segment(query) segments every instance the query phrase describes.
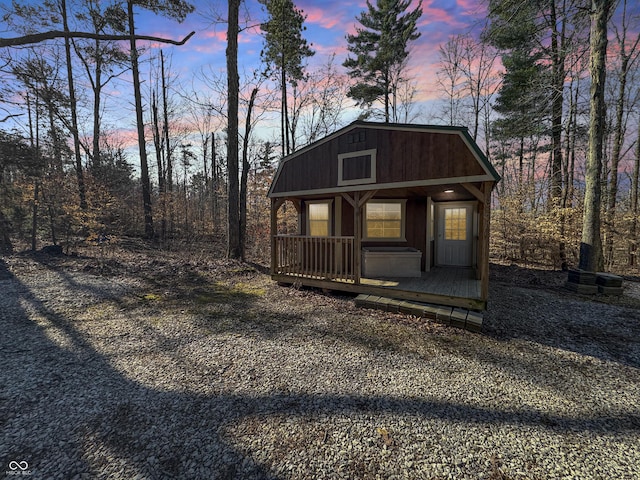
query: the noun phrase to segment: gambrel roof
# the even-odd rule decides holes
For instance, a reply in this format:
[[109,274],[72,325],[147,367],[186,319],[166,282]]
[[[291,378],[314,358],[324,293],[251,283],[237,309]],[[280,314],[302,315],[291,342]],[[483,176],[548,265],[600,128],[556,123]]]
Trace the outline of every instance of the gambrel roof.
[[375,189],[445,185],[454,183],[497,182],[500,177],[470,135],[466,127],[382,123],[357,121],[315,142],[284,158],[280,163],[269,191],[269,197],[315,195]]

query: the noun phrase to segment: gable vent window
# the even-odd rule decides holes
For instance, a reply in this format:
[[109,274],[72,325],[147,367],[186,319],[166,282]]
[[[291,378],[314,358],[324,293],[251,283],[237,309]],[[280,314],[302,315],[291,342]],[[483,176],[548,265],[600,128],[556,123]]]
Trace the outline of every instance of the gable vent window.
[[376,149],[339,154],[338,157],[338,186],[374,183],[376,180]]

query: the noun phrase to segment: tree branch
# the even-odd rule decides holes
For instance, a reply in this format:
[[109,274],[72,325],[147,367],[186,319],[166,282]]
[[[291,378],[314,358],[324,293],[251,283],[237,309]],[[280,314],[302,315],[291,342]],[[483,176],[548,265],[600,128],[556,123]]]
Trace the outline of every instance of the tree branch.
[[6,122],[8,120],[12,118],[18,117],[22,115],[23,114],[10,114],[5,117],[1,119],[0,118],[0,123]]
[[[0,38],[0,47],[7,47],[27,45],[58,38],[85,38],[97,40],[112,41],[128,41],[132,37],[129,35],[103,34],[98,34],[86,32],[69,32],[54,30],[51,31],[33,34],[12,38]],[[145,40],[176,45],[183,45],[196,33],[193,31],[181,41],[145,35],[135,35],[135,40]]]

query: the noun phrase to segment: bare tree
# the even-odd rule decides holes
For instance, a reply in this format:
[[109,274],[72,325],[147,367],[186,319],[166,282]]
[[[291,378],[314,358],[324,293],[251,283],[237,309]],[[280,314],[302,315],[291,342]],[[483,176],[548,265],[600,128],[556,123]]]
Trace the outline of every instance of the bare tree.
[[239,97],[238,50],[239,14],[240,0],[228,0],[228,22],[226,55],[227,69],[227,92],[228,100],[227,104],[228,136],[227,159],[228,185],[228,226],[227,257],[240,259],[242,256],[240,229],[239,206],[239,130],[238,119]]
[[252,113],[256,97],[258,92],[258,88],[254,87],[251,93],[247,109],[247,113],[245,123],[245,130],[243,138],[242,161],[242,170],[240,186],[239,206],[240,228],[240,237],[241,255],[244,261],[246,252],[246,239],[247,217],[247,185],[249,173],[251,167],[249,159],[249,145],[252,123]]
[[327,63],[308,73],[305,77],[304,81],[293,84],[288,102],[290,112],[288,121],[291,152],[333,131],[339,125],[346,89],[345,85],[347,81],[346,76],[337,73],[332,56]]
[[[138,54],[136,43],[135,27],[133,10],[134,0],[127,0],[127,14],[129,30],[130,50],[135,101],[136,119],[138,134],[138,141],[141,169],[141,175],[145,234],[146,238],[153,238],[154,232],[151,199],[151,189],[144,131],[144,123],[138,61]],[[147,2],[144,6],[155,12],[164,14],[181,22],[193,10],[192,6],[181,0],[175,0],[166,5],[158,1]]]
[[133,9],[133,0],[127,0],[127,6],[128,20],[130,39],[130,56],[132,68],[136,116],[136,122],[138,133],[138,142],[140,161],[143,204],[145,236],[150,239],[154,237],[154,230],[151,197],[151,190],[145,138],[143,112],[138,60],[138,52],[136,44],[134,16]]
[[[102,126],[103,90],[106,85],[126,71],[128,56],[115,41],[105,41],[98,38],[80,40],[70,37],[76,55],[83,66],[93,94],[93,114],[92,143],[91,147],[88,151],[94,173],[99,173],[101,168],[101,146]],[[86,12],[76,12],[75,17],[88,25],[97,36],[111,29],[125,31],[126,27],[117,15],[115,20],[107,9],[103,10],[99,1],[95,0],[86,0]],[[112,70],[116,67],[117,71]]]
[[444,45],[440,45],[438,50],[439,62],[439,67],[436,74],[437,82],[445,96],[446,102],[444,109],[445,119],[448,125],[456,125],[460,123],[461,119],[461,101],[463,94],[463,86],[464,72],[462,66],[462,59],[464,52],[463,42],[464,37],[460,35],[450,38]]
[[[471,102],[471,114],[472,118],[471,135],[477,142],[481,123],[481,118],[491,110],[491,100],[497,91],[499,84],[495,71],[495,66],[498,55],[496,49],[484,42],[478,42],[467,36],[463,43],[462,69],[465,80],[465,90]],[[484,128],[484,134],[485,138],[489,136],[488,125],[485,121]]]
[[[71,131],[73,139],[75,162],[75,166],[79,198],[80,209],[87,210],[86,192],[80,146],[80,141],[78,128],[77,105],[74,81],[71,53],[71,37],[64,37],[67,74],[67,79],[70,103],[71,123]],[[69,32],[68,18],[67,11],[66,0],[60,0],[60,10],[62,15],[63,27],[65,32]]]
[[609,182],[607,200],[606,228],[605,235],[606,241],[605,256],[610,268],[614,261],[613,248],[613,243],[615,232],[615,223],[617,202],[619,166],[629,112],[627,107],[629,92],[627,83],[630,71],[640,54],[638,47],[640,43],[640,34],[633,40],[628,43],[628,38],[630,17],[627,11],[627,1],[623,0],[623,8],[620,28],[614,24],[615,33],[617,44],[619,64],[617,74],[617,94],[615,102],[615,119],[613,127],[613,146],[611,156],[610,178]]

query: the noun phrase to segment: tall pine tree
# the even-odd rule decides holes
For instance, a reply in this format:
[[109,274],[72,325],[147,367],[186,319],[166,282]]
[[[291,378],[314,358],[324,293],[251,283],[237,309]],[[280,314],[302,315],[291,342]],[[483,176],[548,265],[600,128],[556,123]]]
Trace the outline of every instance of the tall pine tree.
[[548,73],[539,62],[539,58],[529,50],[520,48],[502,56],[502,62],[505,68],[502,78],[502,85],[493,107],[502,116],[493,122],[494,137],[500,141],[515,140],[518,145],[516,155],[518,159],[518,182],[522,185],[524,178],[524,169],[525,145],[527,138],[542,135],[550,128],[545,123],[549,114],[549,94],[542,86]]
[[303,60],[315,54],[301,33],[306,29],[303,25],[305,18],[303,11],[297,8],[291,0],[259,0],[265,7],[269,17],[267,21],[261,24],[261,29],[265,35],[265,47],[261,53],[266,68],[265,75],[275,77],[279,83],[281,94],[281,123],[282,153],[283,157],[291,152],[290,129],[287,99],[287,84],[295,86],[297,82],[303,80],[304,76]]
[[391,110],[395,108],[395,98],[398,86],[401,82],[409,52],[407,48],[409,42],[417,39],[420,35],[417,28],[417,22],[422,14],[422,1],[414,10],[406,12],[412,2],[408,0],[376,0],[375,6],[367,0],[367,9],[356,18],[362,27],[356,27],[356,35],[347,35],[348,49],[353,56],[348,56],[343,64],[348,70],[349,76],[357,82],[349,89],[348,96],[356,101],[357,105],[367,110],[365,116],[370,116],[372,105],[379,101],[383,102],[385,123],[390,121]]

